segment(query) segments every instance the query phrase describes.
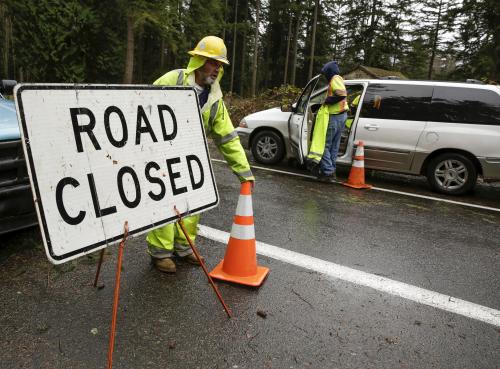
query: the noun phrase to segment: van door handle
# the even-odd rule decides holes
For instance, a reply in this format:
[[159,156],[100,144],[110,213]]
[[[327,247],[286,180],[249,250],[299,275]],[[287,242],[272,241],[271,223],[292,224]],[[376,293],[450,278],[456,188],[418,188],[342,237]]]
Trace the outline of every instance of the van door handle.
[[378,130],[379,126],[378,124],[366,124],[365,123],[364,128],[370,131],[374,131]]

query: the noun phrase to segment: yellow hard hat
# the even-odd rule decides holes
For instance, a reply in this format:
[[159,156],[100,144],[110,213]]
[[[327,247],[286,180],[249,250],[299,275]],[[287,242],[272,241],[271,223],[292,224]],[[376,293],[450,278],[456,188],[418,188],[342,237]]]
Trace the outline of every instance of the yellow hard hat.
[[187,52],[191,55],[198,55],[217,60],[225,64],[229,65],[229,61],[227,59],[227,49],[222,39],[218,37],[214,36],[206,36],[198,43],[194,50]]

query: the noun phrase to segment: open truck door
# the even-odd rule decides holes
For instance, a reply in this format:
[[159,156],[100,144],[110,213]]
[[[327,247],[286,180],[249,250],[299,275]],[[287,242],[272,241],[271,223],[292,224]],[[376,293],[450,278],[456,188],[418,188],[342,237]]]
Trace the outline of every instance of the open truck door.
[[296,103],[293,105],[292,112],[288,122],[289,130],[289,141],[292,155],[298,160],[302,166],[305,162],[305,158],[308,153],[309,132],[314,122],[314,117],[310,107],[310,102],[311,96],[316,87],[321,75],[317,75],[309,81]]

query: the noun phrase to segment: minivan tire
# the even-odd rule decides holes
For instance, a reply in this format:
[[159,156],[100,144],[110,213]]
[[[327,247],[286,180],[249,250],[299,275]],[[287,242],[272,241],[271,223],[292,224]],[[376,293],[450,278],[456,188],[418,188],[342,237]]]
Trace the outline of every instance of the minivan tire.
[[282,160],[285,152],[284,143],[280,135],[272,131],[268,130],[264,130],[259,132],[253,137],[251,145],[251,149],[254,159],[258,162],[264,164],[276,164]]
[[471,191],[475,186],[477,179],[477,170],[473,162],[465,155],[457,153],[443,153],[431,159],[428,164],[426,173],[427,179],[432,189],[443,194],[454,195],[461,195]]

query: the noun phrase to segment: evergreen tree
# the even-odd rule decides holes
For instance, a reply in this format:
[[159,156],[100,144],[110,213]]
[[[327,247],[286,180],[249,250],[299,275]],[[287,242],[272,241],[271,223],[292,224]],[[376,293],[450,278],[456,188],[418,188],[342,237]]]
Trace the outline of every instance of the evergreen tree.
[[465,78],[488,79],[495,81],[500,80],[500,2],[493,0],[465,0],[459,8],[455,10],[458,25],[457,29],[459,34],[458,39],[458,63],[457,70],[451,75],[455,78]]
[[500,2],[493,0],[399,0],[341,0],[333,2],[326,0],[236,0],[213,0],[23,0],[4,0],[0,5],[1,52],[0,67],[3,77],[32,82],[150,83],[167,71],[185,66],[189,57],[188,53],[204,35],[214,35],[224,37],[231,65],[225,68],[226,77],[222,81],[224,90],[232,89],[242,95],[287,83],[303,86],[307,83],[309,70],[316,75],[324,63],[332,59],[338,61],[344,74],[359,64],[403,72],[411,78],[463,79],[468,78],[496,80],[500,79]]
[[15,1],[8,0],[6,3],[13,23],[12,44],[16,57],[16,64],[19,69],[14,71],[14,77],[32,82],[82,82],[87,80],[86,72],[93,61],[93,56],[91,52],[91,41],[97,29],[95,10],[79,1],[73,0],[37,0]]

